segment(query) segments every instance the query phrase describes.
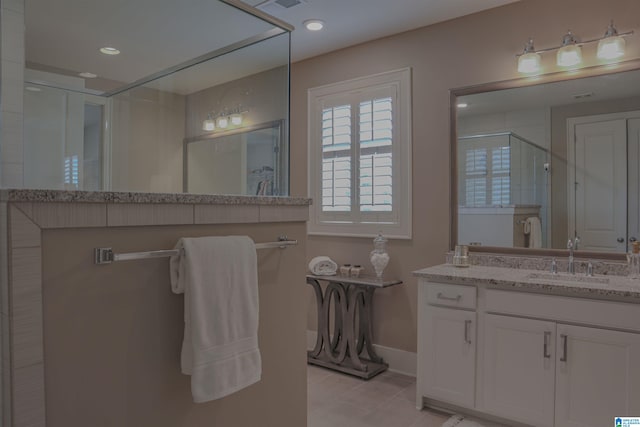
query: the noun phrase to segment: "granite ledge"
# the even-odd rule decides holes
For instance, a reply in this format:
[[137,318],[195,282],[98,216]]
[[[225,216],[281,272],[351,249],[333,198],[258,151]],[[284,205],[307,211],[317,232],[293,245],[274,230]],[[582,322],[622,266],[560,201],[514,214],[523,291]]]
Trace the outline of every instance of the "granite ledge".
[[296,197],[272,196],[211,195],[176,193],[113,192],[76,191],[56,190],[17,189],[5,189],[0,191],[0,202],[29,202],[52,203],[101,203],[144,204],[194,204],[217,205],[259,205],[282,206],[307,206],[312,203],[311,199]]
[[640,281],[620,276],[606,276],[608,283],[577,282],[557,280],[552,281],[530,277],[541,270],[531,270],[478,266],[471,266],[467,268],[459,268],[447,263],[412,272],[415,276],[443,283],[471,285],[486,285],[493,288],[509,290],[521,290],[542,293],[556,293],[584,298],[607,299],[620,299],[624,298],[626,302],[640,303]]

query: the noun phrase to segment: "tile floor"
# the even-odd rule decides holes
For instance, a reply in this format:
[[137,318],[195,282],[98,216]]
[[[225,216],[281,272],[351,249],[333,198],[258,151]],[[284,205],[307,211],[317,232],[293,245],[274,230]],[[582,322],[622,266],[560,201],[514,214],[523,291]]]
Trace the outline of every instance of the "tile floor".
[[418,411],[415,406],[415,378],[393,373],[387,371],[367,381],[315,366],[308,365],[308,427],[439,427],[448,419],[449,415],[427,410]]

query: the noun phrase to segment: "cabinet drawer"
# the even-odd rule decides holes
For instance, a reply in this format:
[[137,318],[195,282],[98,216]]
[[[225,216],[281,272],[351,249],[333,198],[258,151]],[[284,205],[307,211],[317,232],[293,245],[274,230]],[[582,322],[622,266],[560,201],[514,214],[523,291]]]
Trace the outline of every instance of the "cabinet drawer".
[[469,309],[476,309],[476,297],[477,291],[476,287],[472,286],[455,285],[447,284],[427,283],[426,304]]
[[537,294],[513,291],[508,291],[489,289],[486,293],[486,312],[536,318],[568,323],[577,323],[599,327],[630,330],[640,332],[640,304],[636,304],[561,296]]

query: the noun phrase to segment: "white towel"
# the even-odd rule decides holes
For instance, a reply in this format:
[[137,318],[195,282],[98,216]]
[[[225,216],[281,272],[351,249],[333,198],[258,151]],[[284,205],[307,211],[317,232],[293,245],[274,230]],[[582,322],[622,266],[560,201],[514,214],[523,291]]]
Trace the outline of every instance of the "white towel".
[[542,248],[542,232],[540,219],[537,217],[530,217],[525,220],[524,227],[524,233],[529,235],[529,241],[528,248]]
[[454,415],[448,419],[441,427],[484,427],[484,425],[479,423],[464,416],[460,415]]
[[326,256],[317,256],[312,259],[309,263],[309,269],[312,274],[317,275],[335,275],[338,267],[336,262],[335,262]]
[[224,397],[259,381],[261,377],[261,358],[258,346],[258,313],[257,259],[254,241],[245,236],[182,238],[175,247],[183,250],[179,256],[172,257],[170,261],[171,284],[173,293],[185,293],[185,325],[181,359],[182,372],[191,376],[191,389],[194,402],[204,402]]

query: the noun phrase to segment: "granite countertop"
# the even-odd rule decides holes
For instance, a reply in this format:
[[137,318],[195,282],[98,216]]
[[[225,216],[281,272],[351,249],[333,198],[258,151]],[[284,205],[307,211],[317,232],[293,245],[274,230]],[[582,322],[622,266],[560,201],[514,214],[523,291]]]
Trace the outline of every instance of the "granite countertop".
[[443,264],[419,270],[414,272],[415,276],[443,283],[474,285],[483,284],[493,288],[508,290],[521,290],[533,292],[558,293],[579,297],[592,298],[632,298],[634,303],[640,303],[640,279],[631,279],[625,276],[599,275],[588,277],[582,273],[573,275],[562,273],[554,275],[546,271],[482,266],[456,267],[450,264]]
[[179,193],[157,193],[123,192],[74,191],[56,190],[6,189],[0,191],[0,201],[9,202],[42,202],[65,203],[134,203],[193,204],[247,205],[309,206],[312,199],[296,197],[272,196],[211,195]]

